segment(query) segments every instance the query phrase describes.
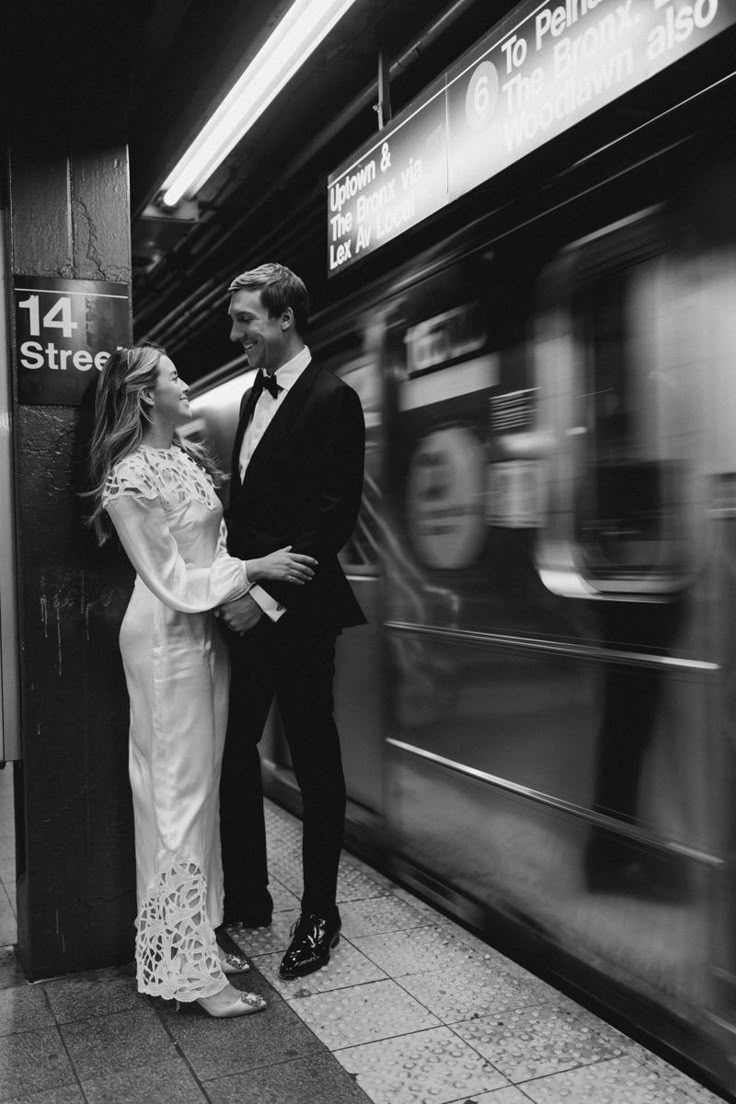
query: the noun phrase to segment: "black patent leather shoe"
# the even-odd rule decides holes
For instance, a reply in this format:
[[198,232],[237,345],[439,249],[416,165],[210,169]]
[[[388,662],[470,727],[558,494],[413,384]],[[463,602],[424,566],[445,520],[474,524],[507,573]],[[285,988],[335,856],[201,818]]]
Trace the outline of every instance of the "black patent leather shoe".
[[338,944],[341,926],[339,914],[333,920],[314,914],[302,915],[292,930],[293,936],[292,941],[281,963],[279,971],[281,978],[294,978],[306,975],[324,966],[329,962],[331,950]]

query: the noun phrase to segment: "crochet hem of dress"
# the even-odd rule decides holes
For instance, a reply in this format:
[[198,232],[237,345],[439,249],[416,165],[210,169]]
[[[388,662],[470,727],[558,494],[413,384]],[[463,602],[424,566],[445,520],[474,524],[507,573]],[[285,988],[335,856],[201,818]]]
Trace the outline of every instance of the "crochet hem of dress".
[[142,986],[138,983],[138,994],[146,996],[159,997],[165,1000],[176,1000],[182,1003],[193,1003],[200,999],[214,996],[227,986],[228,980],[223,972],[222,981],[217,982],[216,989],[209,986],[203,987],[201,991],[194,991],[190,989],[183,991],[178,991],[167,986],[155,985]]

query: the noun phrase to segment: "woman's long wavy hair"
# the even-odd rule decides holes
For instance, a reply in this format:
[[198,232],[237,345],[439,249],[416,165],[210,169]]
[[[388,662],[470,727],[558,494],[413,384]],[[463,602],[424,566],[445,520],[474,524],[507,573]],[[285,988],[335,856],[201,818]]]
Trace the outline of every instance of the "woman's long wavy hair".
[[[118,348],[109,358],[102,370],[96,394],[94,430],[90,448],[90,466],[92,489],[89,493],[94,506],[87,522],[95,531],[99,544],[103,544],[111,534],[112,524],[102,505],[102,493],[113,465],[140,446],[146,426],[151,420],[144,392],[155,387],[161,357],[168,354],[160,345],[144,341],[131,348]],[[218,484],[221,476],[205,445],[181,438],[175,430],[173,442],[201,466]]]

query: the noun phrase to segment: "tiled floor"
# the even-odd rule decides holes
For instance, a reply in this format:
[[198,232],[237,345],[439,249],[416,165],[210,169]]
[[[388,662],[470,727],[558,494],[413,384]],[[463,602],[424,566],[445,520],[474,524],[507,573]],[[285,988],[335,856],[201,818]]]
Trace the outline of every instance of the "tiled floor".
[[[300,826],[289,814],[268,806],[269,841],[276,911],[272,927],[254,932],[232,929],[232,936],[251,958],[254,969],[240,983],[265,995],[269,1003],[265,1014],[215,1022],[192,1008],[176,1016],[164,1002],[138,996],[131,968],[104,970],[28,986],[18,969],[10,945],[0,949],[0,1100],[30,1104],[326,1104],[592,1104],[715,1104],[720,1099],[354,858],[344,856],[338,893],[344,933],[328,967],[292,983],[278,978],[278,965],[298,913]],[[0,846],[12,856],[12,821],[8,816],[9,772],[0,772]],[[0,932],[7,943],[16,919],[8,895],[0,899]],[[13,884],[9,860],[2,857],[3,894]]]

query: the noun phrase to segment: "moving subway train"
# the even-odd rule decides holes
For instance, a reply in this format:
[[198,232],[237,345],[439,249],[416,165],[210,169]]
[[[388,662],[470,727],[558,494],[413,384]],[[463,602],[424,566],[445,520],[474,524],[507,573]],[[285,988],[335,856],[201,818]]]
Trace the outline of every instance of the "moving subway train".
[[[735,81],[724,78],[602,146],[587,131],[574,159],[536,157],[536,187],[474,194],[423,233],[421,254],[399,244],[386,248],[384,274],[348,298],[334,282],[334,307],[313,320],[312,353],[356,387],[368,422],[365,492],[359,523],[342,559],[371,625],[345,633],[340,643],[337,700],[349,795],[351,837],[380,856],[397,878],[614,1017],[665,1045],[731,1093],[735,1089],[734,738],[736,674],[736,149],[728,106]],[[251,376],[240,364],[214,374],[194,387],[196,418],[227,468],[239,399]],[[264,750],[268,786],[277,799],[294,804],[295,787],[276,721]]]

